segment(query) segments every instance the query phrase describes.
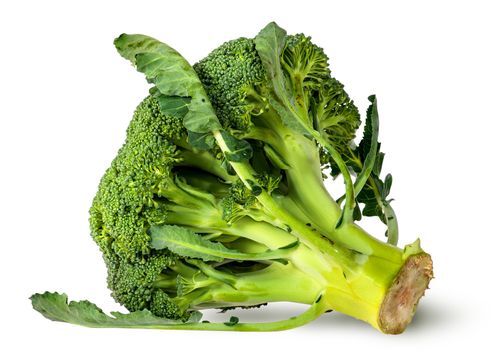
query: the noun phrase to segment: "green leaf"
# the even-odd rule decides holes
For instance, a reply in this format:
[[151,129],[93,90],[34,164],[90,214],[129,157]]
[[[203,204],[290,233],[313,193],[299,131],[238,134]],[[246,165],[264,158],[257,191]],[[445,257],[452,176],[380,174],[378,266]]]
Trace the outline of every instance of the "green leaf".
[[173,116],[180,118],[184,118],[188,111],[188,109],[191,99],[190,97],[172,96],[164,95],[154,87],[150,89],[150,94],[158,101],[160,108],[165,114]]
[[254,40],[257,51],[268,76],[279,89],[284,90],[286,85],[283,72],[282,71],[280,58],[286,42],[286,31],[280,27],[274,22],[272,22],[262,29]]
[[190,131],[188,131],[188,141],[191,146],[199,150],[208,150],[213,148],[215,142],[213,137],[212,134],[208,133],[197,133]]
[[247,141],[238,139],[233,136],[229,133],[225,131],[221,131],[222,137],[229,151],[225,152],[225,156],[229,162],[243,162],[251,159],[253,154],[253,150],[251,146]]
[[148,81],[154,84],[160,93],[165,96],[175,96],[187,98],[191,98],[187,112],[184,118],[184,125],[188,130],[199,133],[210,132],[221,129],[221,125],[218,119],[202,85],[196,73],[192,67],[177,51],[165,44],[145,35],[133,35],[123,34],[113,41],[117,49],[121,56],[129,60],[136,66],[137,70],[145,74]]
[[228,174],[232,176],[236,175],[236,173],[234,169],[228,160],[224,157],[223,157],[220,165],[226,172]]
[[355,189],[355,195],[357,195],[365,185],[375,166],[379,148],[378,138],[379,126],[379,119],[377,109],[377,103],[375,95],[373,95],[368,98],[371,103],[367,111],[366,124],[364,130],[363,138],[360,143],[359,147],[361,160],[363,161],[363,166],[361,172],[358,174],[354,185]]
[[353,212],[353,219],[354,221],[358,221],[362,219],[362,215],[361,210],[356,200],[356,205]]
[[393,245],[396,245],[398,240],[398,225],[396,216],[394,211],[390,204],[391,200],[387,198],[390,192],[392,182],[392,178],[391,174],[388,174],[383,182],[376,174],[372,173],[370,179],[362,189],[356,199],[359,203],[363,203],[365,205],[361,215],[368,216],[377,216],[381,221],[387,225],[387,232],[388,242]]
[[269,250],[259,253],[243,253],[229,248],[218,242],[213,242],[206,239],[188,228],[172,225],[162,225],[160,226],[151,226],[150,231],[152,248],[157,249],[162,249],[166,248],[175,253],[184,257],[200,259],[204,261],[215,261],[220,262],[226,259],[230,259],[242,261],[249,261],[272,260],[286,258],[297,248],[299,242],[274,250]]
[[154,83],[160,92],[165,95],[173,96],[190,97],[200,88],[200,81],[191,66],[177,51],[165,44],[153,38],[143,35],[133,35],[123,34],[113,41],[120,55],[132,62],[140,72],[145,74],[149,82]]
[[168,319],[155,316],[150,311],[146,310],[137,311],[126,314],[118,312],[112,312],[110,316],[106,314],[98,307],[94,304],[88,301],[72,301],[68,303],[67,295],[56,293],[46,292],[42,294],[35,294],[30,297],[33,308],[39,312],[45,317],[51,320],[70,323],[90,327],[137,328],[158,328],[158,326],[174,326],[200,322],[202,314],[199,312],[191,312],[189,319],[185,322],[178,320]]
[[382,192],[383,197],[386,199],[388,196],[390,192],[392,183],[392,176],[391,174],[387,174],[384,181]]
[[273,108],[277,111],[285,125],[292,129],[305,134],[310,134],[309,129],[300,118],[295,106],[293,97],[284,75],[281,64],[281,57],[286,41],[286,31],[280,27],[274,22],[270,22],[266,27],[262,29],[254,40],[257,52],[265,69],[267,77],[272,85],[274,93],[269,102]]
[[385,154],[384,153],[379,151],[381,145],[379,142],[378,149],[378,153],[376,159],[375,165],[372,172],[375,175],[379,177],[381,173],[383,163]]
[[151,240],[151,247],[157,249],[162,249],[166,248],[180,256],[200,259],[204,261],[215,261],[219,262],[224,260],[223,253],[231,253],[233,252],[220,243],[216,242],[212,242],[206,239],[189,229],[180,226],[170,225],[163,225],[159,226],[153,226],[150,228]]
[[[199,106],[193,105],[191,104],[189,111],[184,118],[183,124],[186,129],[193,132],[200,133],[206,133],[222,129],[221,125],[219,121],[215,115],[208,114],[207,112],[199,113]],[[204,105],[204,100],[202,100]]]
[[296,113],[290,109],[294,108],[291,105],[287,105],[286,98],[281,99],[276,96],[272,96],[269,101],[270,104],[273,108],[280,116],[283,124],[289,128],[302,134],[307,135],[311,137],[311,133],[309,128],[298,118]]
[[378,178],[372,174],[371,181],[366,184],[359,193],[356,199],[360,203],[365,204],[362,214],[365,216],[377,216],[384,222],[384,218],[382,201],[385,199],[381,196],[381,192],[383,185],[382,181]]
[[369,154],[374,150],[375,154],[378,150],[378,147],[376,147],[378,144],[379,122],[379,118],[377,106],[377,100],[375,95],[372,95],[367,98],[371,103],[368,108],[366,114],[366,120],[363,132],[363,137],[359,145],[361,160],[366,161]]
[[157,329],[192,330],[225,331],[273,331],[289,329],[301,326],[316,319],[328,309],[327,299],[320,297],[318,302],[312,305],[303,313],[295,317],[279,321],[259,323],[238,323],[238,318],[232,317],[226,323],[212,323],[208,321],[199,322],[202,316],[200,312],[195,311],[191,313],[187,321],[175,320],[157,317],[147,310],[137,311],[126,314],[114,312],[109,316],[93,303],[86,301],[68,301],[66,294],[47,292],[43,294],[35,294],[30,298],[34,309],[50,320],[69,323],[94,328],[134,328]]
[[356,202],[364,204],[362,215],[356,213],[354,219],[359,221],[363,216],[377,216],[381,221],[387,225],[387,237],[390,244],[396,245],[398,238],[398,226],[396,216],[388,198],[392,183],[392,178],[391,174],[386,175],[384,181],[380,178],[384,157],[384,153],[380,152],[381,145],[378,141],[379,120],[377,106],[377,101],[375,95],[368,97],[371,104],[368,108],[366,121],[362,139],[358,147],[349,155],[352,159],[351,168],[357,175],[355,186]]

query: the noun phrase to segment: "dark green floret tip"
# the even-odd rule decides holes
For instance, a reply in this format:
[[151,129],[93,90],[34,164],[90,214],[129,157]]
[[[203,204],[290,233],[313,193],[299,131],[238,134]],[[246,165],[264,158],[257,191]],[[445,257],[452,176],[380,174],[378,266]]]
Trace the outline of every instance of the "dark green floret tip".
[[259,57],[255,49],[254,40],[245,38],[240,38],[225,43],[210,53],[207,57],[195,64],[194,68],[202,83],[208,95],[220,121],[224,126],[242,130],[247,129],[252,115],[260,112],[247,100],[253,98],[254,90],[259,88],[265,78],[265,72]]

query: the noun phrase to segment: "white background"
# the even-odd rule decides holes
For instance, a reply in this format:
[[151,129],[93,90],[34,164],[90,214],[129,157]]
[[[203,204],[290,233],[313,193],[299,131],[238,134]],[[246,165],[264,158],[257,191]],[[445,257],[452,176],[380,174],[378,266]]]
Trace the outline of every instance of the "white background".
[[[144,1],[125,2],[5,1],[0,5],[0,205],[1,283],[0,348],[5,349],[207,349],[316,348],[333,349],[433,349],[488,348],[489,314],[488,292],[489,262],[488,198],[490,53],[489,49],[490,11],[484,1],[331,2],[325,1]],[[105,268],[97,248],[89,236],[88,211],[99,181],[123,141],[133,110],[149,89],[144,79],[113,49],[112,40],[122,32],[152,35],[177,49],[193,63],[223,42],[241,36],[252,37],[272,19],[292,33],[305,32],[329,55],[333,75],[339,79],[363,112],[367,106],[367,95],[377,93],[380,111],[382,148],[386,152],[385,167],[394,177],[392,193],[401,228],[401,245],[421,236],[423,248],[433,255],[436,276],[411,326],[400,336],[388,336],[343,315],[331,313],[302,328],[278,333],[210,333],[206,332],[91,329],[48,321],[32,310],[28,298],[34,292],[62,290],[74,299],[90,299],[106,310],[124,310],[113,302],[105,285]],[[242,320],[273,320],[298,312],[300,308],[285,304],[251,314],[238,312]],[[213,311],[207,314],[211,318],[221,317]]]

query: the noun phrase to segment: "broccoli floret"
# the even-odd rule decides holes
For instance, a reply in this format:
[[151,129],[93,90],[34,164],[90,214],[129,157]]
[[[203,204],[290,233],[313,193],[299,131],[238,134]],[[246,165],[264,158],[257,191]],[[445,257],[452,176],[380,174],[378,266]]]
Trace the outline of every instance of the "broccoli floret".
[[141,256],[149,253],[149,239],[146,232],[149,225],[164,222],[166,215],[165,205],[155,199],[155,194],[159,188],[167,186],[170,181],[170,168],[179,161],[178,149],[168,140],[182,135],[183,131],[182,123],[172,117],[165,116],[159,111],[157,103],[153,98],[149,97],[138,106],[128,130],[126,143],[121,149],[102,179],[90,213],[90,219],[92,235],[104,252],[113,253],[131,260],[136,260]]
[[[357,318],[386,333],[399,333],[405,329],[432,276],[432,260],[421,248],[418,241],[401,249],[396,247],[397,231],[396,217],[388,199],[392,180],[391,174],[381,180],[382,153],[377,139],[378,127],[377,100],[371,95],[362,140],[357,146],[353,140],[361,121],[358,110],[340,82],[331,76],[326,54],[304,34],[290,35],[272,22],[253,39],[241,38],[225,43],[192,67],[181,55],[166,45],[143,35],[121,35],[115,42],[118,51],[144,73],[151,84],[150,95],[138,107],[127,131],[126,141],[102,179],[90,212],[91,235],[101,250],[108,269],[108,284],[114,298],[131,312],[127,314],[113,313],[111,318],[90,302],[67,302],[66,296],[55,293],[36,294],[32,298],[34,307],[49,318],[94,327],[132,327],[172,329],[263,331],[287,329],[305,324],[329,310],[336,310]],[[241,324],[235,316],[225,323],[198,322],[198,310],[212,308],[229,310],[238,307],[251,307],[277,301],[285,301],[309,304],[310,308],[299,316],[278,322]],[[388,243],[381,242],[354,223],[363,216],[378,216],[387,226]],[[345,184],[345,195],[335,201],[322,183],[328,166],[333,176],[341,174]]]
[[[179,257],[167,251],[155,251],[151,246],[151,238],[148,232],[150,227],[165,224],[177,224],[224,233],[228,230],[239,231],[231,223],[244,216],[268,220],[266,216],[253,195],[242,183],[223,169],[220,162],[208,151],[193,149],[186,140],[182,119],[163,113],[156,98],[149,96],[136,109],[132,120],[128,128],[126,141],[102,179],[90,212],[90,220],[92,236],[103,252],[108,271],[108,285],[115,299],[131,311],[148,309],[156,315],[168,318],[186,318],[187,303],[181,300],[176,304],[171,297],[175,295],[178,274],[171,269]],[[167,283],[163,290],[154,283],[161,285],[164,279]]]
[[225,128],[229,127],[235,129],[244,130],[248,128],[251,116],[260,113],[260,109],[247,99],[253,99],[252,95],[265,80],[265,72],[252,39],[240,38],[223,44],[198,63],[194,67],[212,103],[218,117]]
[[167,269],[176,263],[178,257],[168,252],[154,252],[143,260],[136,262],[130,262],[113,254],[104,256],[108,270],[108,287],[113,291],[112,295],[114,299],[131,311],[146,309],[150,310],[154,314],[162,317],[179,319],[184,317],[185,313],[174,303],[165,291],[154,286],[156,282]]
[[[277,125],[282,123],[279,114],[269,102],[270,96],[274,94],[273,88],[268,80],[253,39],[240,38],[225,43],[213,51],[205,58],[193,66],[201,80],[219,119],[225,128],[249,131],[251,138],[258,138],[262,141],[277,146],[286,137],[291,135],[291,129],[282,129]],[[319,128],[340,152],[345,151],[353,139],[360,124],[359,111],[345,91],[343,85],[331,76],[328,66],[328,58],[321,48],[312,43],[310,38],[300,34],[287,37],[281,57],[281,68],[285,74],[287,86],[291,90],[298,109],[307,109],[306,122]],[[273,129],[260,138],[260,130],[253,130],[253,124],[260,126],[265,124]],[[328,154],[323,147],[318,150],[323,154]],[[327,156],[324,161],[335,164]]]

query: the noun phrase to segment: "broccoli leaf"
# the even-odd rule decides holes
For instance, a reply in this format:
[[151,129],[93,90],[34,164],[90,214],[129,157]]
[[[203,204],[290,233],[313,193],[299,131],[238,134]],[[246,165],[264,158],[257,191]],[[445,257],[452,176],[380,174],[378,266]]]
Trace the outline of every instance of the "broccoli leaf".
[[270,22],[266,27],[262,29],[254,40],[257,51],[265,69],[268,77],[272,85],[274,95],[270,97],[270,104],[279,114],[284,124],[292,129],[305,134],[310,134],[308,127],[298,118],[298,114],[293,102],[291,101],[292,97],[287,85],[281,65],[281,56],[286,40],[286,31],[280,27],[274,22]]
[[175,253],[181,256],[200,259],[204,261],[217,261],[219,262],[224,260],[222,254],[227,252],[232,253],[234,252],[218,242],[212,242],[204,238],[190,229],[174,225],[163,225],[159,226],[154,226],[150,228],[151,238],[151,246],[156,249],[162,249],[166,248]]
[[182,118],[187,114],[189,105],[191,101],[191,97],[170,96],[162,94],[155,86],[150,89],[150,94],[157,100],[161,109],[165,114],[177,117]]
[[107,315],[96,305],[88,301],[72,301],[68,303],[68,298],[66,294],[46,292],[42,294],[35,294],[31,296],[33,308],[39,312],[45,317],[54,321],[65,322],[90,327],[143,328],[158,328],[158,326],[173,325],[173,326],[199,322],[202,316],[201,312],[193,311],[187,321],[168,319],[155,316],[150,311],[146,310],[137,311],[126,314],[118,312],[111,312],[111,316]]
[[96,305],[88,301],[68,301],[67,294],[46,292],[42,294],[35,294],[30,298],[34,309],[50,320],[69,323],[94,328],[135,328],[158,329],[175,329],[229,331],[268,331],[283,330],[298,327],[314,320],[327,310],[326,298],[322,296],[302,314],[285,320],[261,323],[239,323],[238,317],[232,316],[229,321],[222,323],[212,323],[208,321],[200,321],[203,315],[197,311],[192,311],[186,321],[162,318],[154,315],[146,309],[125,314],[118,312],[111,312],[111,316],[107,315]]
[[197,133],[190,131],[188,131],[188,141],[191,146],[199,150],[208,150],[212,149],[215,143],[213,135],[209,133]]
[[172,225],[162,225],[160,226],[154,226],[150,228],[151,240],[151,246],[156,249],[162,249],[166,248],[175,253],[181,256],[200,259],[204,261],[215,261],[220,262],[226,259],[232,259],[240,261],[274,260],[286,258],[292,251],[296,249],[299,243],[298,241],[275,250],[268,250],[261,253],[243,253],[229,248],[218,242],[213,242],[206,239],[188,228]]
[[188,106],[188,111],[184,118],[184,125],[188,130],[199,133],[203,133],[221,129],[221,125],[218,119],[203,87],[196,73],[192,67],[177,51],[165,44],[145,35],[133,35],[123,34],[113,41],[117,49],[121,56],[131,61],[136,67],[138,71],[144,73],[150,83],[153,83],[160,93],[166,96],[171,96],[190,97],[191,100]]
[[378,137],[379,129],[379,119],[377,109],[377,103],[375,95],[373,95],[368,98],[371,103],[367,111],[366,123],[364,129],[363,138],[359,146],[360,154],[363,160],[363,166],[361,171],[357,176],[354,186],[356,196],[361,191],[368,179],[375,166],[379,147]]
[[229,133],[225,131],[221,131],[221,134],[224,141],[229,150],[225,154],[228,161],[233,162],[241,162],[251,159],[253,154],[253,150],[251,146],[247,141],[238,139],[233,136]]
[[[366,121],[362,139],[355,152],[359,162],[363,164],[362,169],[358,171],[355,187],[356,198],[357,202],[365,204],[361,215],[368,216],[377,216],[381,221],[387,225],[387,235],[389,243],[396,245],[398,238],[398,226],[395,214],[388,198],[393,180],[391,174],[386,175],[384,181],[380,178],[384,156],[384,153],[380,152],[381,145],[378,141],[378,134],[379,124],[376,97],[373,95],[368,98],[372,105],[368,106]],[[356,219],[362,218],[357,215]]]

